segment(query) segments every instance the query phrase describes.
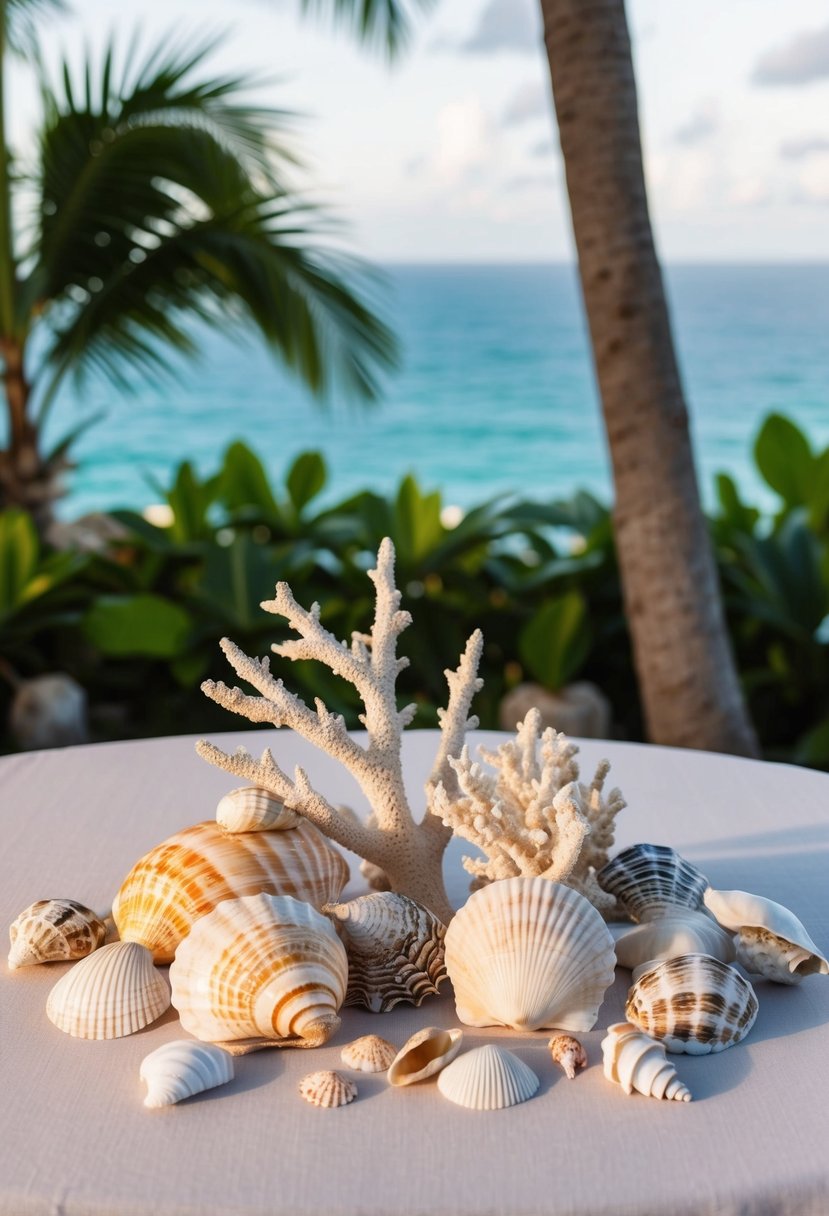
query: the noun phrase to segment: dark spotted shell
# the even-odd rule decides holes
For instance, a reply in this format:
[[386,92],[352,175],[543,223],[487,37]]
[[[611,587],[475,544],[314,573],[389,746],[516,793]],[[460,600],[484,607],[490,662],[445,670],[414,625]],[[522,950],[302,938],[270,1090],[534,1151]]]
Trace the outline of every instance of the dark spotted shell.
[[644,843],[639,843],[626,848],[604,866],[597,874],[597,879],[603,890],[615,896],[619,903],[632,920],[639,922],[656,919],[679,907],[698,909],[703,908],[703,896],[709,885],[706,877],[670,847]]
[[662,1041],[669,1052],[703,1054],[720,1051],[741,1041],[751,1029],[758,1011],[758,1000],[751,985],[733,968],[706,954],[687,954],[663,961],[644,973],[629,991],[625,1012],[627,1020],[651,1036]]

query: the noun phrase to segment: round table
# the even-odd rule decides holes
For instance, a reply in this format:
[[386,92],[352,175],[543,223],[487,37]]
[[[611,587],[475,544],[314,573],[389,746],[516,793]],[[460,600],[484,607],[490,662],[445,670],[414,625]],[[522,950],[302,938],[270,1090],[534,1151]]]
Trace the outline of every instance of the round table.
[[[339,1111],[312,1108],[296,1094],[299,1079],[315,1069],[340,1067],[340,1047],[359,1035],[378,1032],[398,1045],[421,1026],[457,1024],[451,992],[383,1015],[347,1008],[335,1039],[315,1051],[273,1050],[237,1059],[232,1083],[163,1110],[145,1110],[138,1070],[143,1057],[167,1040],[184,1037],[173,1008],[146,1031],[122,1040],[89,1043],[63,1035],[45,1018],[46,997],[67,965],[0,969],[0,1210],[4,1216],[312,1216],[827,1216],[829,1199],[829,979],[814,975],[794,989],[756,981],[760,1015],[745,1042],[716,1056],[671,1056],[695,1100],[687,1105],[626,1095],[602,1076],[600,1043],[608,1023],[622,1020],[629,973],[619,969],[592,1032],[582,1036],[590,1065],[571,1082],[550,1062],[547,1034],[466,1028],[465,1047],[497,1042],[517,1052],[542,1078],[538,1096],[521,1106],[497,1112],[470,1112],[444,1101],[433,1081],[402,1090],[389,1089],[383,1075],[358,1075],[359,1099]],[[237,782],[197,759],[190,736],[19,755],[0,759],[0,809],[3,831],[0,919],[6,926],[35,899],[66,896],[104,910],[133,861],[171,832],[212,816],[217,800]],[[582,779],[590,780],[596,761],[606,756],[629,805],[617,819],[617,847],[641,840],[671,844],[706,873],[713,886],[751,890],[782,902],[798,914],[823,952],[829,950],[829,777],[812,771],[721,756],[621,743],[584,741],[580,753]],[[368,811],[357,787],[335,762],[284,730],[216,736],[223,749],[271,747],[281,766],[302,765],[328,800]],[[409,731],[404,738],[405,784],[416,807],[437,746],[437,732]],[[446,861],[447,886],[456,906],[467,897],[462,842],[451,842]],[[478,731],[469,741],[495,747],[506,736]],[[360,893],[356,876],[347,893]]]

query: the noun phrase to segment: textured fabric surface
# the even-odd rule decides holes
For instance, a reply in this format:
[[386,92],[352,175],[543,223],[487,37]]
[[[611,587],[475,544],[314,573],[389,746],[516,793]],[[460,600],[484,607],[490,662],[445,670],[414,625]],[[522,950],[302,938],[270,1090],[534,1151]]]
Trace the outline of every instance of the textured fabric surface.
[[[358,1100],[341,1110],[316,1110],[298,1098],[297,1083],[308,1071],[340,1067],[339,1048],[362,1033],[376,1032],[398,1044],[423,1025],[455,1025],[451,993],[380,1016],[348,1008],[334,1042],[314,1051],[268,1051],[236,1060],[236,1080],[176,1107],[147,1111],[137,1070],[146,1053],[182,1034],[174,1010],[135,1037],[111,1042],[85,1042],[61,1034],[45,1017],[47,993],[68,966],[56,964],[10,972],[0,963],[0,1212],[5,1216],[196,1216],[700,1216],[825,1216],[829,1211],[829,977],[811,977],[795,989],[757,982],[760,1014],[746,1042],[713,1057],[672,1057],[695,1099],[688,1105],[627,1096],[602,1078],[600,1042],[607,1024],[621,1019],[629,973],[620,971],[585,1042],[590,1067],[571,1082],[549,1062],[547,1035],[468,1028],[465,1046],[497,1041],[516,1051],[541,1077],[540,1093],[522,1107],[491,1113],[470,1113],[443,1100],[433,1081],[401,1091],[389,1089],[383,1076],[357,1075]],[[190,737],[14,756],[0,760],[0,922],[5,925],[35,899],[68,896],[104,911],[134,860],[170,833],[212,815],[217,799],[235,783],[196,758]],[[796,911],[824,953],[829,949],[829,777],[806,770],[676,750],[590,741],[581,745],[582,778],[606,755],[630,806],[618,818],[617,846],[643,840],[672,844],[720,887],[739,887],[769,896]],[[217,736],[223,748],[271,746],[283,767],[301,764],[328,799],[367,809],[352,781],[338,766],[287,732]],[[410,732],[405,739],[406,784],[415,807],[438,744],[435,732]],[[462,841],[447,856],[447,881],[456,905],[466,897]],[[479,732],[472,740],[495,744],[503,737]]]

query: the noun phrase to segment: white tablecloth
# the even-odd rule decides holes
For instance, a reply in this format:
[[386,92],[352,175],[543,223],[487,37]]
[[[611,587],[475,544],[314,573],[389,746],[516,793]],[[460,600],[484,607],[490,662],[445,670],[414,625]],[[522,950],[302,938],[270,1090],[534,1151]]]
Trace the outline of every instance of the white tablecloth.
[[[629,973],[620,970],[592,1033],[583,1036],[590,1066],[571,1083],[549,1060],[546,1035],[467,1029],[466,1046],[498,1041],[516,1051],[541,1077],[539,1096],[518,1108],[474,1114],[444,1101],[433,1083],[392,1091],[381,1076],[358,1077],[359,1099],[343,1110],[317,1110],[298,1098],[297,1083],[308,1071],[339,1067],[340,1046],[369,1030],[400,1044],[420,1026],[456,1024],[452,992],[381,1016],[347,1008],[337,1038],[317,1051],[270,1051],[239,1059],[232,1084],[159,1112],[145,1109],[137,1071],[144,1054],[182,1033],[174,1011],[131,1039],[88,1043],[61,1034],[45,1018],[45,1001],[64,964],[10,971],[0,964],[0,1213],[4,1216],[196,1216],[691,1216],[825,1216],[829,1211],[829,978],[812,976],[796,989],[756,983],[761,1012],[746,1042],[714,1057],[672,1057],[695,1099],[688,1105],[626,1096],[602,1077],[600,1043],[605,1026],[622,1018]],[[182,737],[16,756],[0,760],[0,816],[3,832],[0,920],[5,926],[34,899],[67,896],[104,910],[133,861],[172,831],[212,816],[217,799],[236,783],[194,756],[194,738]],[[714,886],[746,888],[783,902],[799,915],[824,953],[829,947],[829,777],[816,772],[704,754],[616,743],[584,742],[581,754],[583,778],[604,755],[630,805],[618,819],[617,845],[643,840],[671,844],[706,872]],[[216,736],[221,747],[270,745],[282,766],[303,765],[328,799],[367,810],[352,780],[334,763],[285,731]],[[407,787],[416,806],[438,741],[435,732],[409,732],[404,752]],[[447,857],[447,884],[456,904],[464,901],[467,879],[454,843]],[[492,746],[504,737],[482,732],[472,738]]]

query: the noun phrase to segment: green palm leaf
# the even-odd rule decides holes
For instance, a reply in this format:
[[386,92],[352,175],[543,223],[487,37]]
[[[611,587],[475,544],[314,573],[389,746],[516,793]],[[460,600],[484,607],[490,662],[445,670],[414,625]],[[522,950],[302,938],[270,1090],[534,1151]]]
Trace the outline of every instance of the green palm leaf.
[[10,49],[22,56],[29,58],[37,53],[37,28],[39,21],[50,15],[67,11],[68,5],[62,0],[5,0],[5,7],[7,26],[7,38]]
[[350,28],[359,40],[369,45],[379,45],[391,59],[405,46],[411,33],[412,19],[418,11],[430,8],[435,0],[300,0],[303,11],[333,18],[336,23]]

